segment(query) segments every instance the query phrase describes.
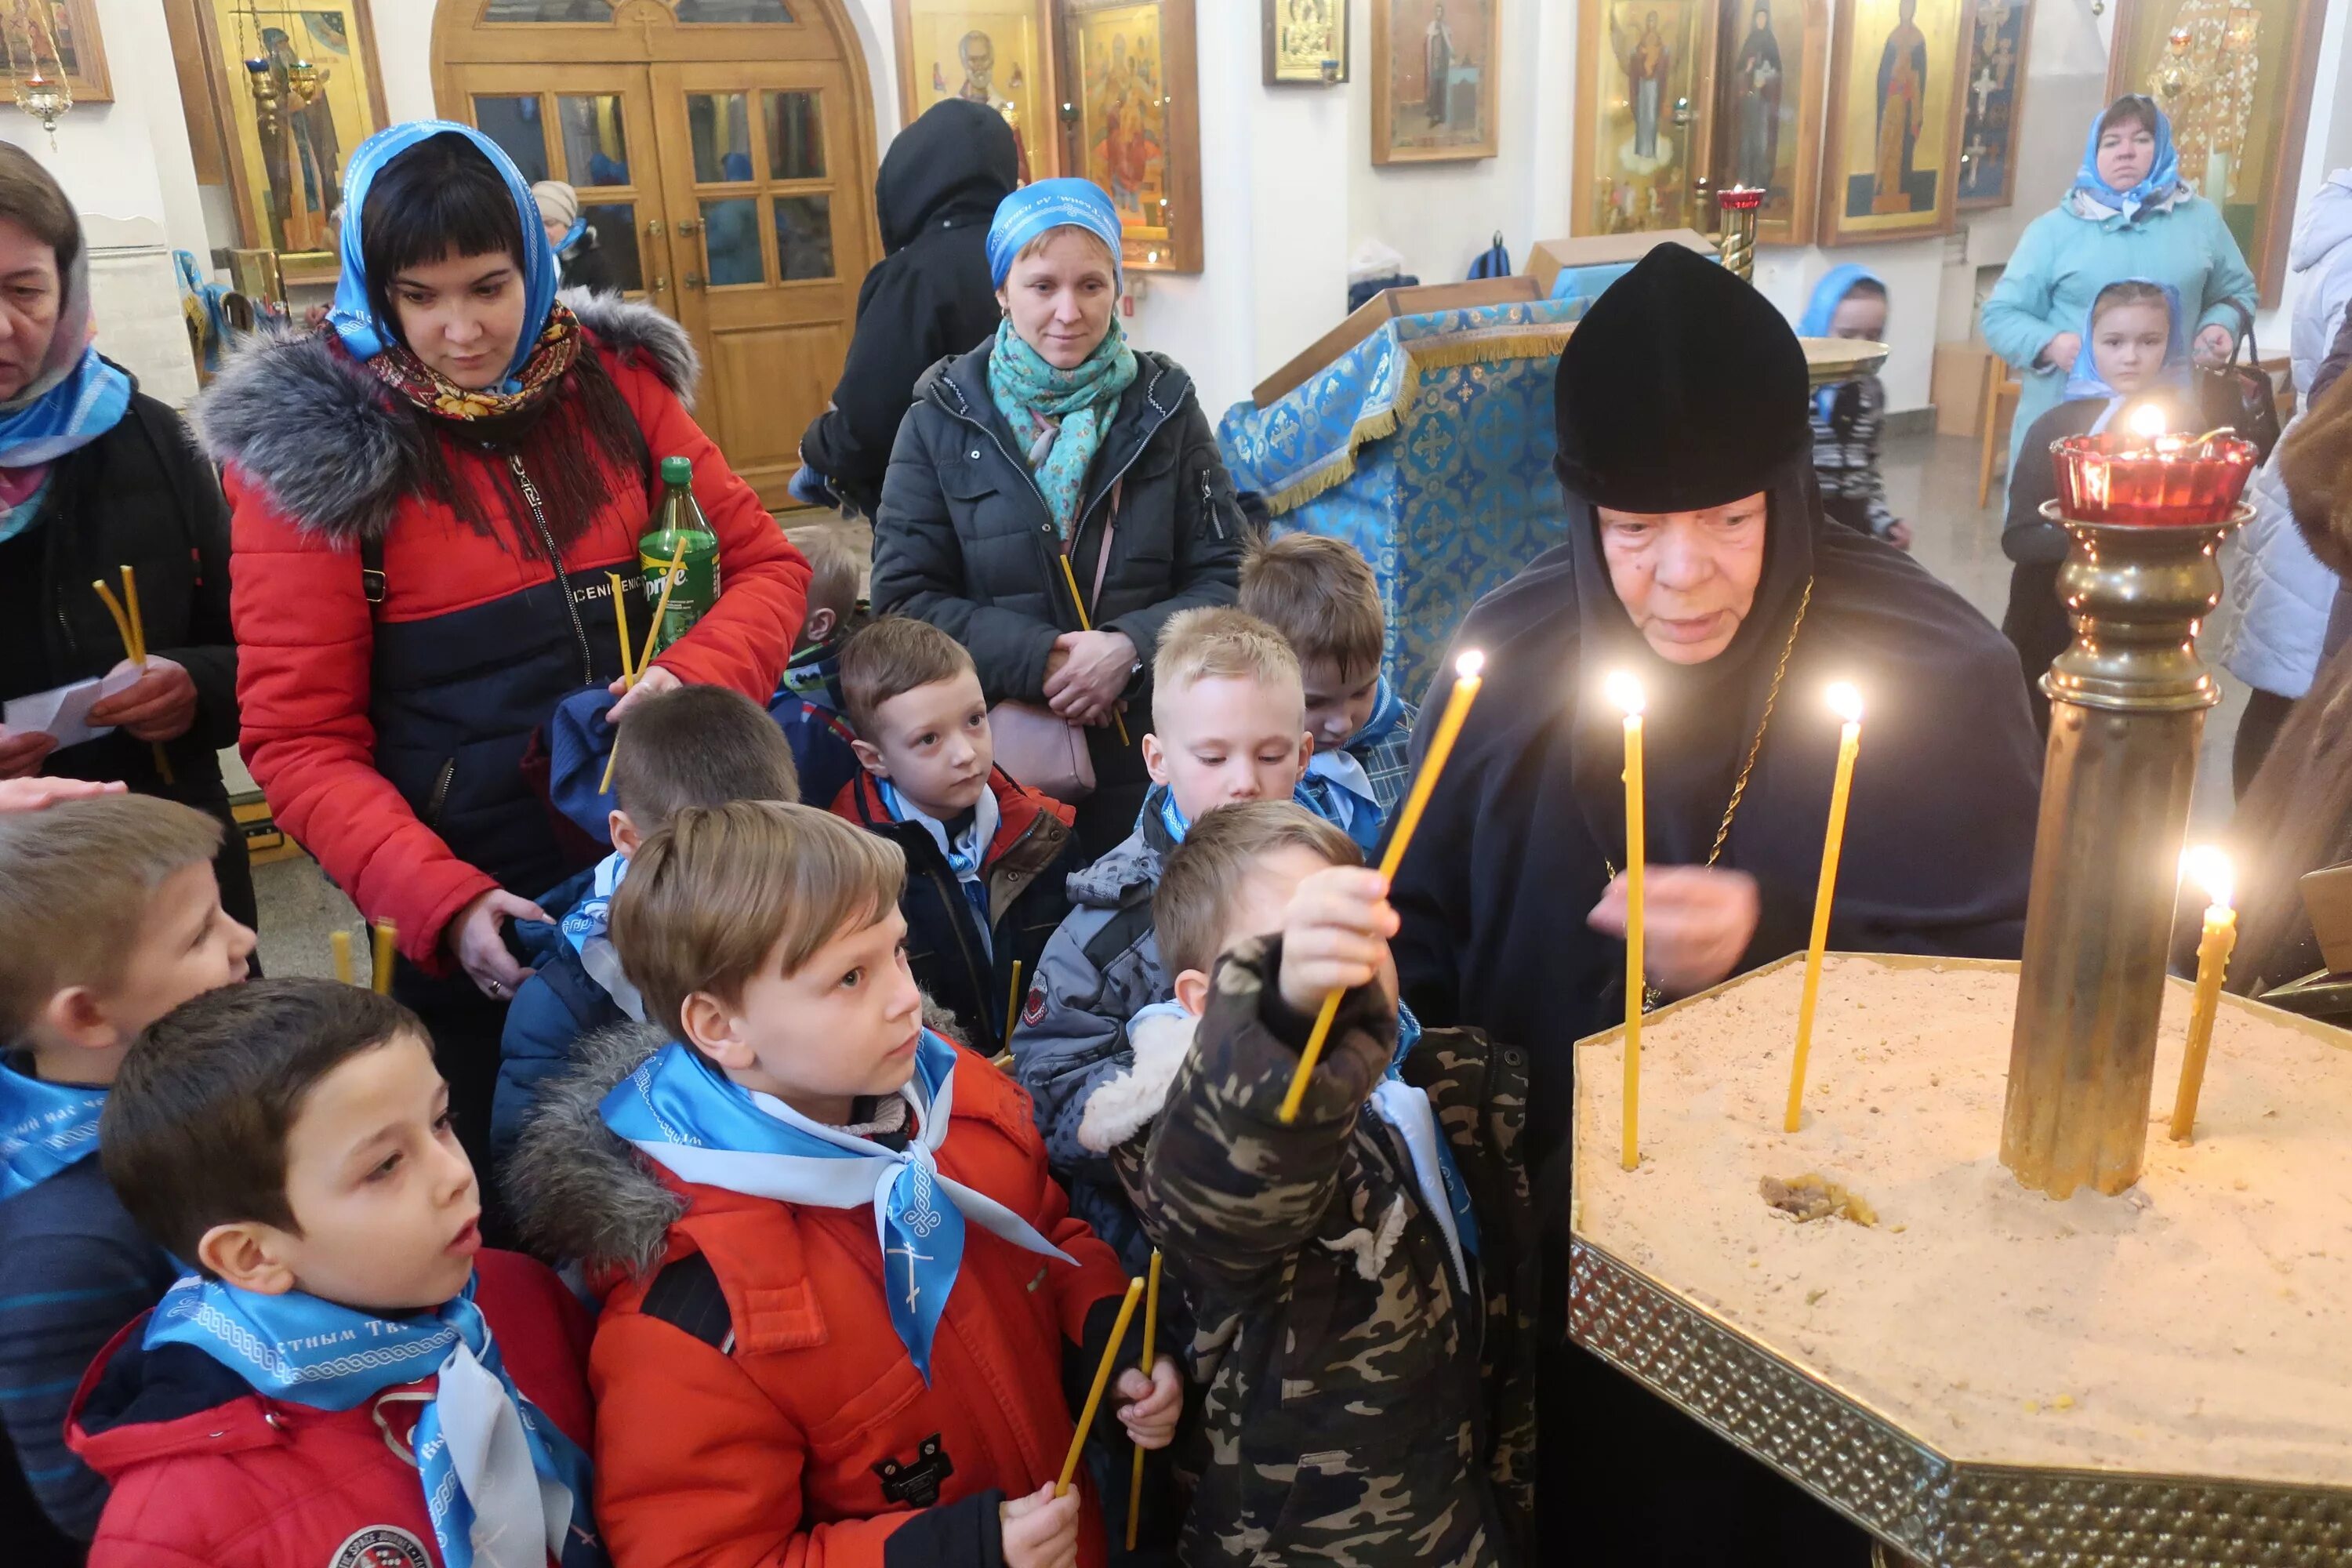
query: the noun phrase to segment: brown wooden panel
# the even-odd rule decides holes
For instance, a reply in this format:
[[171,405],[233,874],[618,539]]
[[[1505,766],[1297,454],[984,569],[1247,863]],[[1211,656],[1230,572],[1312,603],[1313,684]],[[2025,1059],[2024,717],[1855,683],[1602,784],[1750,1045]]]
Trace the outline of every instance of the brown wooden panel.
[[798,463],[798,442],[808,423],[824,409],[847,347],[850,323],[845,320],[729,329],[716,331],[707,367],[702,413],[733,468],[759,490],[763,503],[774,508],[791,505],[784,489]]

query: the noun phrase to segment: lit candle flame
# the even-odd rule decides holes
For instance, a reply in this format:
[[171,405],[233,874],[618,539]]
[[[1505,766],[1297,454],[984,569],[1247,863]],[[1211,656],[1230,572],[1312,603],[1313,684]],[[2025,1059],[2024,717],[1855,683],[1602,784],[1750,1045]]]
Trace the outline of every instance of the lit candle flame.
[[1860,691],[1853,683],[1842,680],[1831,683],[1826,689],[1826,700],[1832,711],[1847,723],[1858,723],[1863,716],[1863,700]]
[[1482,675],[1484,661],[1483,652],[1473,649],[1465,651],[1458,657],[1455,664],[1457,678],[1462,680],[1477,679]]
[[2153,404],[2140,405],[2132,415],[2129,423],[2132,431],[2144,439],[2152,440],[2167,432],[2167,419],[2161,407]]
[[2217,847],[2203,844],[2185,850],[2181,861],[2182,877],[2204,889],[2212,906],[2225,909],[2231,906],[2233,890],[2233,873],[2229,856]]
[[1640,681],[1628,671],[1619,670],[1609,673],[1604,681],[1604,695],[1610,703],[1629,716],[1641,714],[1644,710],[1645,696]]

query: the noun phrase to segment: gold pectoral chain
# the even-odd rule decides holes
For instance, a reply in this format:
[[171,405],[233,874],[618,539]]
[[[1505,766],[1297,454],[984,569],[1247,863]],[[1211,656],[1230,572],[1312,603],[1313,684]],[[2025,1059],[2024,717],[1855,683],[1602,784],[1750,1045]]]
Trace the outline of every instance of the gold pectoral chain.
[[[1761,713],[1704,864],[1711,869],[1718,860],[1756,765],[1813,590],[1813,580],[1809,577],[1801,595],[1800,604],[1775,668]],[[1662,991],[1644,983],[1643,1012],[1651,1011],[1664,1000]],[[1612,882],[1619,875],[1613,863],[1604,857],[1604,873]]]

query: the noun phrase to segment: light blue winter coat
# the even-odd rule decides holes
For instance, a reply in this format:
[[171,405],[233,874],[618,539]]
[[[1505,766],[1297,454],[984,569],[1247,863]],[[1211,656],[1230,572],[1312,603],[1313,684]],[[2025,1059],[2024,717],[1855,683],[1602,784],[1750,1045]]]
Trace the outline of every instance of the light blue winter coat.
[[[2315,674],[2339,578],[2313,555],[2292,518],[2274,454],[2249,488],[2256,515],[2231,542],[2223,559],[2231,616],[2220,651],[2221,661],[2238,678],[2257,689],[2293,699],[2305,696]],[[2302,216],[2290,254],[2290,268],[2299,276],[2292,332],[2294,376],[2297,388],[2310,386],[2352,300],[2352,168],[2331,174]]]

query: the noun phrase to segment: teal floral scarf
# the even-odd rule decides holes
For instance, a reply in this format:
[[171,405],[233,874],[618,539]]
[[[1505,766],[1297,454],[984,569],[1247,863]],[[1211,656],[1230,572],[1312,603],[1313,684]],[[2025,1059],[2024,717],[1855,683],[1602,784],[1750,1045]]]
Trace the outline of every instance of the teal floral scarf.
[[1076,522],[1085,476],[1116,413],[1120,396],[1136,378],[1137,360],[1114,316],[1105,338],[1077,368],[1056,370],[1014,331],[1008,319],[1000,324],[989,359],[989,385],[992,400],[1022,447],[1035,480],[1049,507],[1057,534],[1066,543]]

